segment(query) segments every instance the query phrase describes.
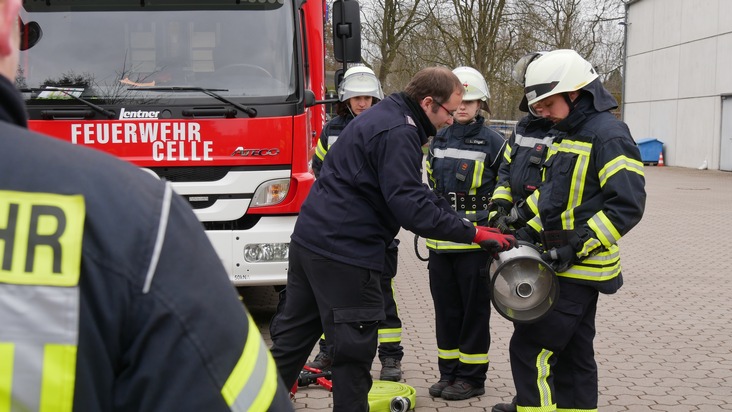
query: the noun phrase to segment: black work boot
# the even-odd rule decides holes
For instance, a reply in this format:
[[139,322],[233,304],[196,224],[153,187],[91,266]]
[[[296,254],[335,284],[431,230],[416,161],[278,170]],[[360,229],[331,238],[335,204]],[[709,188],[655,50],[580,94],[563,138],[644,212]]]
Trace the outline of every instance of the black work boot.
[[316,356],[313,361],[305,364],[305,366],[312,368],[318,369],[322,371],[326,371],[329,370],[332,364],[332,359],[327,352],[320,351]]
[[442,398],[446,400],[463,400],[478,396],[485,394],[485,390],[483,386],[475,386],[463,380],[458,379],[451,385],[445,388],[442,392]]
[[433,397],[441,397],[444,389],[454,383],[454,381],[450,381],[446,379],[441,379],[436,383],[432,385],[429,389],[429,395]]
[[382,362],[382,368],[380,374],[380,380],[397,382],[401,380],[402,378],[401,361],[395,358],[384,358]]
[[496,405],[492,408],[491,412],[517,412],[517,400],[515,396],[511,402],[512,403],[501,403]]

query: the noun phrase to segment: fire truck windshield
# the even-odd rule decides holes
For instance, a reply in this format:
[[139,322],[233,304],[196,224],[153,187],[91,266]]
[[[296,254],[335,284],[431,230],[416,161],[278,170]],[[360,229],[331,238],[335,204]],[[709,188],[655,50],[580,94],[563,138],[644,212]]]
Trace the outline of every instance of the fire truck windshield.
[[[160,5],[141,7],[145,3],[138,0],[116,2],[84,1],[26,2],[21,15],[23,21],[36,21],[43,31],[43,38],[29,50],[21,52],[20,65],[16,86],[33,91],[28,104],[49,104],[51,99],[70,100],[72,96],[108,104],[134,101],[140,104],[158,99],[200,99],[216,101],[211,97],[194,89],[216,89],[220,96],[256,101],[284,102],[296,94],[297,78],[294,44],[294,16],[291,2],[268,0],[263,7],[261,2],[211,2],[207,1],[173,2],[177,7]],[[144,88],[174,87],[189,87],[191,91],[165,94]],[[190,10],[181,10],[180,4],[188,5]]]

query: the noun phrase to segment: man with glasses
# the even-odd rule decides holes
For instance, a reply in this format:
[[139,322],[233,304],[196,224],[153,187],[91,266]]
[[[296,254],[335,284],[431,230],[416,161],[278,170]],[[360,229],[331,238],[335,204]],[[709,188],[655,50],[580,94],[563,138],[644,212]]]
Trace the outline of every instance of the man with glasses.
[[460,217],[444,199],[438,199],[422,182],[422,147],[438,128],[453,123],[452,112],[458,110],[465,89],[457,76],[445,67],[429,67],[417,73],[403,92],[392,94],[351,121],[341,133],[337,145],[333,145],[325,158],[321,172],[304,203],[292,236],[287,286],[281,295],[281,302],[271,323],[272,352],[286,385],[293,385],[313,346],[323,332],[331,340],[333,362],[331,368],[334,380],[333,393],[334,411],[367,411],[369,407],[367,397],[372,384],[370,369],[376,352],[379,321],[385,318],[380,282],[386,248],[403,227],[425,238],[434,238],[469,244],[473,241],[493,254],[514,247],[515,239],[496,230],[476,226]]

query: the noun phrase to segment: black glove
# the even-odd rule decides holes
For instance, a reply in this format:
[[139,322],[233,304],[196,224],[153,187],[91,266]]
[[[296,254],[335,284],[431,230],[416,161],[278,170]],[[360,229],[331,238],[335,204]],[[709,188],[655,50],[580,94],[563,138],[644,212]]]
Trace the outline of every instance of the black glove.
[[513,205],[511,202],[503,199],[492,199],[489,204],[489,224],[495,228],[494,222],[495,224],[500,217],[508,216]]
[[540,235],[535,230],[528,226],[525,226],[515,231],[514,235],[518,241],[519,240],[534,244],[538,244],[541,243]]
[[[544,247],[549,250],[541,255],[542,259],[549,264],[558,272],[564,272],[569,269],[572,265],[580,261],[587,255],[592,255],[599,251],[600,247],[595,247],[591,252],[583,252],[583,257],[578,256],[579,252],[584,250],[585,246],[593,237],[592,232],[586,228],[580,228],[571,232],[558,231],[565,234],[567,238],[563,241],[555,242],[546,234],[551,232],[545,232],[545,242]],[[555,236],[554,239],[561,239],[561,236]],[[598,240],[595,244],[600,245]]]
[[503,215],[494,220],[493,226],[501,231],[501,233],[508,234],[513,234],[512,224],[516,221],[514,217],[510,215]]
[[540,258],[546,262],[558,273],[567,271],[575,262],[577,258],[574,248],[570,245],[566,245],[558,248],[554,248],[542,254]]

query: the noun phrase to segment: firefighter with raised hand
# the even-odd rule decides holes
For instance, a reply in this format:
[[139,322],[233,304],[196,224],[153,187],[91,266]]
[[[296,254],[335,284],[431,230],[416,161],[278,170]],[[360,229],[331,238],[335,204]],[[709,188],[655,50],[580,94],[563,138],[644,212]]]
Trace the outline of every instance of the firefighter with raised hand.
[[[429,249],[429,273],[430,287],[435,309],[437,350],[440,380],[429,388],[429,395],[447,400],[461,400],[485,394],[486,375],[489,363],[490,334],[489,330],[490,310],[488,282],[485,270],[490,256],[477,245],[432,239],[427,239],[426,244]],[[460,216],[476,225],[486,226],[488,221],[488,204],[496,183],[496,178],[506,141],[502,135],[490,128],[481,111],[489,112],[488,101],[490,97],[488,86],[483,76],[473,67],[458,67],[452,71],[459,78],[465,89],[462,101],[454,115],[454,124],[439,131],[431,143],[427,158],[428,182],[435,194],[448,200]]]
[[[542,179],[543,164],[547,157],[553,140],[552,121],[535,115],[529,112],[518,121],[508,141],[498,173],[498,181],[491,199],[490,226],[499,228],[503,233],[515,233],[517,239],[532,242],[539,241],[531,236],[533,232],[525,228],[526,221],[524,215],[531,216],[531,211],[525,212],[525,200],[540,186]],[[513,71],[513,79],[523,87],[525,79],[525,73],[528,66],[545,52],[535,52],[523,56],[515,65]]]
[[[351,120],[384,98],[379,80],[370,68],[362,66],[348,68],[338,89],[339,102],[335,105],[337,116],[328,122],[324,127],[319,140],[312,166],[315,176],[319,177],[323,162],[328,150],[337,140],[341,132]],[[393,286],[393,280],[396,275],[398,259],[398,240],[395,239],[387,248],[381,282],[386,319],[380,322],[378,333],[379,338],[378,355],[382,365],[380,380],[398,381],[402,379],[401,363],[404,353],[401,344],[401,321],[398,315]],[[312,362],[307,362],[306,366],[322,370],[329,370],[332,362],[324,335],[319,342],[320,351]]]
[[387,248],[402,227],[426,238],[435,238],[464,243],[477,242],[493,254],[515,246],[515,239],[490,228],[478,227],[460,217],[444,199],[437,198],[422,181],[422,147],[436,132],[436,128],[453,123],[453,114],[461,104],[464,87],[458,78],[446,67],[430,67],[417,72],[403,92],[392,94],[354,119],[341,133],[338,144],[331,146],[320,174],[303,205],[292,236],[287,284],[271,324],[272,352],[286,385],[293,385],[313,346],[323,331],[332,348],[333,410],[355,412],[368,411],[368,393],[372,385],[370,370],[376,352],[379,323],[385,318],[380,282]]
[[560,287],[556,307],[546,317],[534,323],[516,324],[509,348],[512,372],[517,395],[512,403],[493,406],[493,412],[520,411],[597,411],[598,375],[593,346],[598,295],[615,293],[623,284],[617,241],[641,220],[645,204],[644,173],[639,151],[626,125],[610,112],[618,103],[603,86],[593,66],[573,50],[555,50],[545,54],[528,66],[525,79],[525,95],[520,107],[553,122],[556,134],[544,167],[544,181],[526,202],[535,215],[528,223],[546,251],[542,256],[557,272]]
[[19,24],[20,0],[0,0],[0,245],[0,410],[95,411],[292,411],[292,406],[275,364],[254,322],[242,305],[204,231],[188,204],[173,192],[171,186],[153,178],[132,165],[102,153],[72,145],[53,138],[28,131],[24,100],[13,84],[18,71],[21,31],[26,32],[28,25]]

